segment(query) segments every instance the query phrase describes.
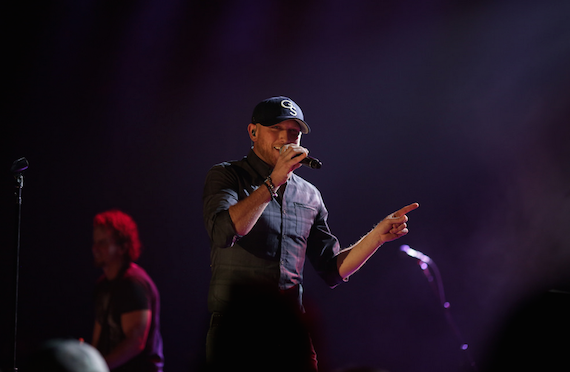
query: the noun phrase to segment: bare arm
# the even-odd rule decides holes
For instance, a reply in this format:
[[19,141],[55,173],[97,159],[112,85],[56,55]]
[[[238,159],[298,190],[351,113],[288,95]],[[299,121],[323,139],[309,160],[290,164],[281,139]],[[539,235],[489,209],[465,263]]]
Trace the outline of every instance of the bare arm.
[[101,330],[101,325],[98,323],[100,322],[95,321],[94,326],[93,332],[92,341],[91,345],[96,348],[98,344]]
[[251,230],[271,200],[272,196],[269,191],[268,188],[263,185],[253,192],[246,198],[233,205],[229,209],[229,214],[238,235],[244,236]]
[[[265,185],[261,185],[258,189],[253,192],[246,198],[231,206],[228,211],[235,228],[238,235],[245,236],[253,227],[271,200],[272,196],[268,189]],[[291,146],[281,154],[273,171],[270,176],[274,185],[276,190],[288,180],[292,172],[301,166],[300,161],[307,156],[308,151],[300,146]],[[300,156],[292,157],[299,154]]]
[[408,221],[407,213],[419,207],[419,203],[413,203],[386,217],[367,234],[352,246],[342,251],[339,255],[337,261],[337,265],[340,276],[344,279],[356,272],[376,251],[382,244],[396,239],[407,234],[408,230],[406,222]]
[[122,330],[126,337],[112,352],[104,357],[110,369],[115,368],[125,363],[143,351],[145,347],[150,328],[152,312],[149,310],[138,310],[123,314],[121,317]]

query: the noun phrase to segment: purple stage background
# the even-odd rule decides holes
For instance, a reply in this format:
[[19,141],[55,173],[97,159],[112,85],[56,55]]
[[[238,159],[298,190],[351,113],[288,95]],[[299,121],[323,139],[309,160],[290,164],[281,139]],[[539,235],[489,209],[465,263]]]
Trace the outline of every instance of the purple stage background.
[[313,132],[301,140],[324,164],[322,170],[301,169],[297,172],[320,188],[330,214],[329,225],[345,247],[353,243],[386,215],[416,200],[422,207],[410,214],[410,235],[386,245],[348,282],[330,291],[307,264],[305,300],[315,328],[315,341],[324,372],[356,365],[384,368],[392,372],[461,371],[465,358],[423,273],[414,260],[398,250],[404,243],[430,256],[439,266],[454,319],[478,364],[485,363],[504,324],[523,302],[548,289],[568,287],[570,268],[570,1],[304,1],[106,1],[20,3],[5,8],[5,99],[2,117],[0,276],[1,280],[0,369],[11,370],[15,213],[14,183],[9,170],[14,159],[24,156],[29,160],[23,191],[18,351],[23,359],[42,341],[56,337],[91,338],[93,318],[91,291],[99,272],[91,263],[92,215],[112,207],[124,210],[138,221],[144,248],[140,263],[156,281],[162,297],[162,322],[167,372],[199,370],[202,362],[208,318],[206,299],[209,276],[209,243],[201,218],[201,195],[205,174],[212,164],[245,156],[250,146],[246,130],[254,104],[270,95],[288,95],[302,107]]

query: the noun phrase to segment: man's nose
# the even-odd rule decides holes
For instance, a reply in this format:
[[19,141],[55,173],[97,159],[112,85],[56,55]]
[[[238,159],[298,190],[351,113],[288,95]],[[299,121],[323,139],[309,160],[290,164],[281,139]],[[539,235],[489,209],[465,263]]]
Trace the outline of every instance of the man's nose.
[[288,140],[288,131],[286,130],[281,130],[279,133],[279,138],[282,139]]

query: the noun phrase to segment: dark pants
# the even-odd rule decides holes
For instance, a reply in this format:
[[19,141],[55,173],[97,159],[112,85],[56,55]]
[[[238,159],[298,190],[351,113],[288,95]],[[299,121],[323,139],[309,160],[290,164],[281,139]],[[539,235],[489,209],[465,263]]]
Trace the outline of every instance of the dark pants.
[[265,307],[253,309],[249,306],[234,308],[223,313],[217,312],[212,314],[206,342],[207,361],[210,371],[232,371],[241,369],[251,371],[287,371],[314,372],[318,370],[316,355],[310,335],[302,319],[302,315],[286,304],[278,302],[272,305],[272,313],[267,312]]

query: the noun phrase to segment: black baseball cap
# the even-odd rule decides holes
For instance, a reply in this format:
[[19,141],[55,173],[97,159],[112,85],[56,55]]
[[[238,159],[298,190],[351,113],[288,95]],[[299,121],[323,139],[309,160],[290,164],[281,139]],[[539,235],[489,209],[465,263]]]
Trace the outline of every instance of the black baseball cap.
[[308,134],[310,132],[310,128],[304,120],[304,116],[300,107],[291,99],[285,96],[277,96],[275,97],[267,98],[256,105],[252,115],[252,124],[260,124],[264,126],[271,126],[279,123],[283,121],[292,119],[298,122],[301,128],[301,132],[304,134]]

